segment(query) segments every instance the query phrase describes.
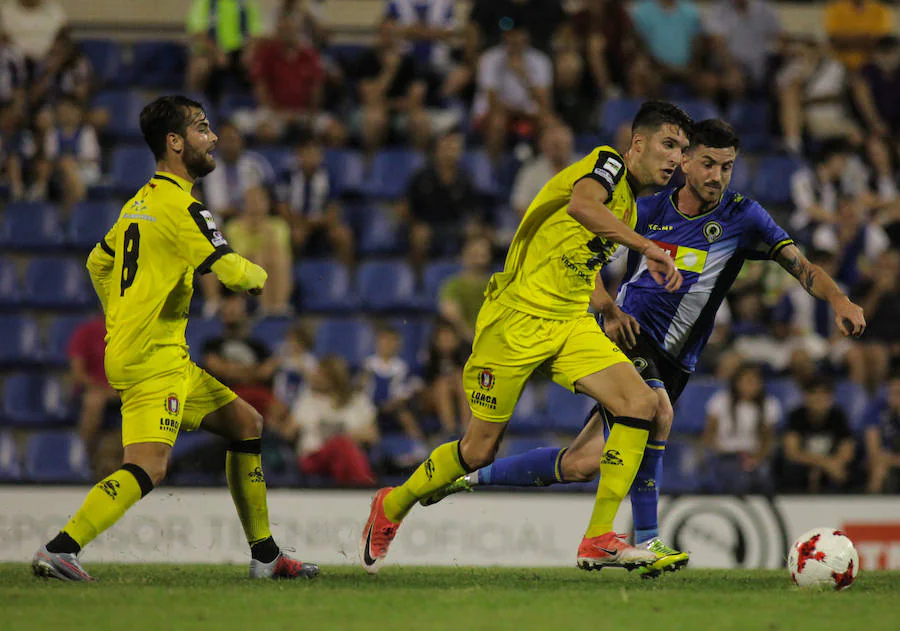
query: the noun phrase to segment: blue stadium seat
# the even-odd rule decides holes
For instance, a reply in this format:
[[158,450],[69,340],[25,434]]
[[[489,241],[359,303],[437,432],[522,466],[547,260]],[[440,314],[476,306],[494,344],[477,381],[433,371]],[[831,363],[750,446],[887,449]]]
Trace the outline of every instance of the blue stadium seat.
[[794,408],[802,404],[802,394],[796,383],[791,378],[783,378],[781,379],[772,379],[766,380],[765,385],[766,394],[775,398],[781,406],[782,416],[779,424],[782,425],[786,423],[787,417]]
[[331,182],[334,189],[333,193],[337,195],[359,193],[364,177],[364,163],[359,153],[354,151],[337,149],[327,149],[324,155],[325,165],[331,178]]
[[468,174],[477,192],[483,195],[494,197],[503,196],[504,190],[494,164],[483,149],[465,152],[462,161],[463,168]]
[[335,354],[341,356],[354,368],[359,367],[364,359],[373,353],[374,345],[374,339],[372,327],[363,320],[347,318],[337,318],[322,321],[316,332],[314,347],[316,355],[320,357],[327,354]]
[[121,146],[114,149],[111,159],[111,183],[115,191],[121,194],[130,196],[147,183],[155,172],[155,164],[152,154],[146,147],[128,146]]
[[702,99],[680,99],[673,102],[683,109],[696,122],[707,119],[720,117],[718,110],[712,103]]
[[424,277],[425,299],[429,307],[436,307],[438,301],[440,289],[444,282],[452,276],[460,272],[462,268],[461,264],[452,260],[446,260],[442,261],[435,261],[428,264],[424,272]]
[[8,366],[31,365],[40,362],[39,331],[36,322],[27,316],[11,315],[0,315],[0,366]]
[[257,109],[256,100],[252,94],[236,92],[224,94],[218,108],[218,114],[219,122],[226,120],[231,119],[235,112],[242,109]]
[[84,201],[76,204],[73,209],[69,227],[68,237],[69,243],[77,248],[92,249],[105,235],[117,219],[120,209],[115,203],[106,201]]
[[851,428],[855,431],[861,429],[864,420],[863,416],[870,400],[864,388],[853,382],[848,380],[844,380],[837,383],[835,387],[835,401],[844,411],[847,415]]
[[400,354],[401,358],[405,361],[413,372],[427,359],[427,336],[430,332],[430,323],[425,320],[413,318],[396,318],[389,323],[400,335],[402,340]]
[[425,160],[423,155],[414,151],[399,149],[388,149],[380,152],[376,155],[361,185],[360,189],[363,194],[371,197],[391,199],[397,199],[403,195],[410,179],[415,172],[424,166]]
[[24,288],[24,302],[33,308],[56,309],[83,309],[96,304],[96,299],[86,270],[81,262],[73,259],[57,258],[48,258],[44,259],[32,259],[26,268]]
[[741,140],[741,148],[746,151],[755,152],[765,151],[771,148],[772,142],[770,131],[770,112],[768,104],[763,101],[737,101],[730,108],[728,114],[728,121],[733,125]]
[[295,156],[294,152],[290,149],[286,147],[268,145],[254,148],[253,152],[264,159],[270,166],[275,174],[279,174],[289,167]]
[[[142,137],[140,132],[139,121],[140,113],[147,100],[137,93],[125,90],[112,90],[99,93],[93,101],[92,107],[106,109],[110,115],[110,119],[107,131],[118,140],[138,140]],[[144,147],[143,151],[149,155],[149,151]]]
[[8,424],[27,427],[56,426],[68,423],[72,420],[72,411],[69,405],[68,398],[61,382],[58,378],[16,372],[5,379],[3,385],[3,417]]
[[360,239],[358,248],[361,255],[365,256],[397,254],[401,251],[405,236],[401,231],[399,226],[390,209],[377,205],[366,205],[357,208],[355,213]]
[[118,43],[107,39],[82,39],[77,42],[80,48],[90,62],[93,74],[93,78],[101,88],[111,85],[119,73],[122,65],[122,57]]
[[132,85],[139,87],[177,90],[183,88],[185,81],[185,71],[187,67],[187,54],[184,44],[166,39],[165,41],[137,41],[133,47],[133,57],[131,71]]
[[680,433],[689,434],[698,434],[703,431],[705,424],[707,403],[712,396],[724,387],[722,383],[714,379],[701,377],[691,380],[680,397],[676,404],[673,425],[673,430]]
[[0,307],[13,307],[19,304],[21,300],[21,294],[16,266],[11,260],[4,258],[0,258]]
[[728,188],[746,195],[751,195],[752,174],[751,163],[749,160],[743,159],[735,162],[731,180]]
[[64,367],[69,365],[68,346],[74,332],[86,319],[83,315],[63,315],[55,318],[49,326],[47,341],[42,357],[46,364],[58,367]]
[[4,482],[20,480],[21,476],[21,469],[16,444],[12,437],[6,433],[0,433],[0,481]]
[[416,293],[415,275],[408,263],[396,261],[366,262],[360,266],[357,275],[357,290],[360,296],[364,308],[374,311],[386,311],[416,308],[422,303]]
[[[537,390],[533,384],[528,382],[523,390],[510,420],[509,429],[512,434],[521,435],[530,435],[537,434],[547,431],[545,424]],[[496,391],[489,390],[484,392],[491,396],[496,396]]]
[[27,202],[14,202],[6,205],[2,214],[2,225],[0,225],[0,244],[6,250],[37,251],[57,250],[63,242],[64,234],[57,209],[50,204]]
[[790,180],[793,174],[799,167],[798,159],[788,156],[771,156],[762,159],[757,169],[753,182],[753,196],[763,204],[787,205],[791,203],[792,198],[790,184]]
[[251,333],[251,337],[255,338],[264,343],[273,354],[279,349],[286,337],[292,323],[291,317],[265,317],[254,324]]
[[554,430],[570,434],[578,434],[584,426],[586,417],[595,403],[593,399],[587,396],[573,393],[559,385],[553,384],[549,386],[547,402],[547,426]]
[[695,492],[699,490],[701,479],[698,460],[695,446],[686,442],[670,439],[667,443],[663,467],[664,473],[660,489],[665,494],[681,494]]
[[550,437],[537,436],[533,437],[512,436],[502,444],[503,457],[518,455],[536,449],[547,447],[557,447],[557,441]]
[[579,156],[583,156],[589,154],[597,147],[610,143],[604,141],[601,137],[591,134],[583,134],[575,137],[574,145],[575,149],[575,153]]
[[350,273],[346,266],[335,261],[323,260],[314,261],[310,260],[297,264],[294,269],[295,291],[295,304],[300,311],[316,311],[343,312],[354,308],[357,303],[356,297],[352,290]]
[[26,446],[25,468],[25,478],[30,481],[39,482],[62,482],[85,481],[90,479],[86,454],[83,446],[77,435],[67,432],[44,432],[31,435]]
[[217,319],[192,318],[188,322],[186,329],[186,339],[192,359],[198,363],[202,362],[202,354],[205,343],[212,338],[218,337],[222,334],[223,328],[221,320]]
[[601,110],[600,121],[600,127],[605,137],[612,138],[620,127],[625,124],[630,125],[634,117],[640,108],[642,101],[641,99],[624,98],[612,98],[603,103]]
[[421,460],[428,455],[428,449],[420,442],[404,434],[390,433],[382,436],[370,455],[370,460],[376,463],[387,461],[394,462],[406,462],[414,463]]

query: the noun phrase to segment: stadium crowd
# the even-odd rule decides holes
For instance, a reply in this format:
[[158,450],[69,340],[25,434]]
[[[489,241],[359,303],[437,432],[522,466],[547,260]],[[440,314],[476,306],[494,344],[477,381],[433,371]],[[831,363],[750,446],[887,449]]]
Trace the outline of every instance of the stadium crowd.
[[[814,262],[826,269],[865,310],[869,328],[860,340],[842,340],[827,310],[775,264],[748,262],[723,309],[698,373],[678,405],[666,462],[668,492],[900,492],[900,43],[893,8],[875,0],[833,0],[822,8],[822,38],[791,35],[765,0],[718,0],[703,13],[688,0],[586,0],[568,13],[559,0],[473,0],[469,15],[452,0],[388,0],[371,45],[335,43],[323,1],[285,0],[269,14],[253,0],[192,0],[186,15],[186,40],[125,43],[75,37],[54,0],[6,0],[0,7],[0,333],[0,480],[71,481],[103,476],[119,465],[118,400],[103,373],[104,324],[83,269],[84,256],[111,224],[124,202],[153,172],[152,156],[140,143],[136,112],[155,94],[184,91],[204,102],[218,137],[217,168],[195,188],[235,249],[267,269],[270,281],[260,299],[227,294],[211,274],[198,279],[188,340],[194,359],[264,414],[266,475],[274,484],[369,486],[407,471],[469,417],[460,379],[487,277],[498,267],[521,215],[546,180],[596,145],[628,146],[630,120],[643,100],[660,97],[680,104],[697,120],[722,116],[738,130],[743,146],[730,187],[762,202]],[[579,430],[591,402],[538,379],[526,389],[510,429],[507,453],[558,442]],[[171,479],[182,484],[220,484],[221,444],[185,433],[176,444]],[[614,294],[623,266],[605,268],[604,281]]]

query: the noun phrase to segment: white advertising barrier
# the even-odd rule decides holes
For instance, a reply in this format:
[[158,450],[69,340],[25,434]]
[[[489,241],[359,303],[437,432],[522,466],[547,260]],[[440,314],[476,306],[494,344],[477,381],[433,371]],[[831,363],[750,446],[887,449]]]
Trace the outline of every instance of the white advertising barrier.
[[[661,507],[661,535],[675,546],[692,552],[692,567],[783,567],[788,545],[795,536],[813,527],[831,526],[845,530],[857,544],[864,569],[900,568],[900,499],[857,497],[780,497],[773,502],[761,497],[689,496],[663,500]],[[577,549],[593,505],[591,495],[536,493],[487,493],[454,497],[427,509],[416,508],[406,520],[391,550],[391,564],[507,566],[573,566]],[[137,504],[123,520],[87,548],[83,557],[90,562],[247,562],[249,553],[227,489],[160,489]],[[327,564],[356,563],[358,538],[368,511],[371,493],[279,490],[270,492],[270,516],[277,541],[296,548],[301,557]],[[0,487],[0,561],[27,561],[39,545],[56,533],[84,498],[85,488]],[[624,502],[615,527],[624,533],[630,529],[630,506]]]

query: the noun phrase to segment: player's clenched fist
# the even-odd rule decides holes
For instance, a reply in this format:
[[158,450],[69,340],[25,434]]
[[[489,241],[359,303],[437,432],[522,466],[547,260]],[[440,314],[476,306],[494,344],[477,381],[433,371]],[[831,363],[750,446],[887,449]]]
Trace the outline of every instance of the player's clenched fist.
[[264,268],[251,262],[249,262],[248,268],[246,274],[250,287],[247,289],[250,294],[255,296],[260,295],[267,280],[267,273]]

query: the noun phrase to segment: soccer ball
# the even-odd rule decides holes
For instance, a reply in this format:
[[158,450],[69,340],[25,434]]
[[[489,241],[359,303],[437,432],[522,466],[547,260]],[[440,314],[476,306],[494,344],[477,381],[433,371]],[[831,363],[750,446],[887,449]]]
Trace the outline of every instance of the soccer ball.
[[795,584],[803,588],[831,588],[835,590],[841,590],[851,586],[859,570],[859,557],[853,543],[844,532],[831,528],[815,528],[801,535],[792,545],[788,559],[788,568]]

